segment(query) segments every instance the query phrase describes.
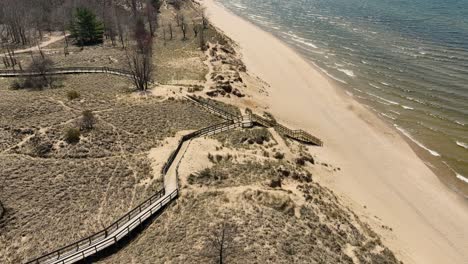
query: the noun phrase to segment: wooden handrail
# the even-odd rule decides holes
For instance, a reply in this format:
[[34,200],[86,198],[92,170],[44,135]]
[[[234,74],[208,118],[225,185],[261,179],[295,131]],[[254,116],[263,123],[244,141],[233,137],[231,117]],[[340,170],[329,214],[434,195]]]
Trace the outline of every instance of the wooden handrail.
[[292,130],[280,124],[275,121],[268,120],[260,116],[255,114],[251,114],[252,121],[255,122],[259,123],[261,125],[268,127],[272,127],[278,131],[279,132],[285,135],[298,140],[311,143],[319,146],[323,146],[323,142],[321,140],[302,130]]
[[[144,208],[146,208],[151,205],[151,201],[157,201],[156,197],[160,198],[165,195],[165,191],[166,190],[162,189],[143,202],[133,209],[114,222],[109,226],[102,230],[97,232],[92,235],[82,239],[73,243],[51,252],[31,261],[26,263],[41,263],[41,261],[49,259],[53,256],[59,257],[61,255],[60,252],[67,252],[75,248],[78,250],[83,242],[88,241],[87,245],[89,245],[98,238],[104,234],[104,239],[109,234],[118,229],[119,225],[121,226],[130,220],[133,213],[137,211],[141,211]],[[146,202],[148,204],[145,206]],[[111,229],[115,228],[115,230]]]
[[[130,211],[121,217],[106,228],[87,237],[30,261],[26,263],[47,263],[50,261],[54,263],[66,263],[79,261],[111,245],[116,243],[152,215],[178,196],[178,187],[166,197],[165,189],[159,191]],[[228,121],[204,128],[185,135],[180,139],[176,149],[173,152],[168,159],[162,170],[163,175],[166,175],[182,147],[183,143],[194,138],[212,133],[216,133],[241,126],[242,124],[230,121]],[[151,207],[149,213],[140,214],[149,207]],[[127,227],[114,234],[112,234],[124,225]],[[159,199],[165,196],[162,200]]]
[[190,95],[186,95],[187,98],[197,103],[201,106],[208,109],[221,117],[227,120],[235,121],[239,121],[243,118],[239,115],[237,115],[221,109],[216,106],[215,106],[204,100],[202,100],[194,96]]

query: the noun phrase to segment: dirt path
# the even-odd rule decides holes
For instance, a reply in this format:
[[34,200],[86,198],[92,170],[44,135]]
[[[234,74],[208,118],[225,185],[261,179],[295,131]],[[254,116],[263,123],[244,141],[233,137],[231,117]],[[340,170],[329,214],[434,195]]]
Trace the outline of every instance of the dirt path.
[[[17,50],[14,51],[16,55],[17,54],[31,52],[38,51],[40,47],[41,48],[45,47],[51,44],[59,41],[65,38],[66,37],[63,35],[59,36],[55,36],[51,35],[49,40],[45,41],[44,41],[38,45],[29,48]],[[3,56],[8,55],[8,53],[4,53],[0,55]],[[69,34],[65,35],[68,36],[69,36]]]

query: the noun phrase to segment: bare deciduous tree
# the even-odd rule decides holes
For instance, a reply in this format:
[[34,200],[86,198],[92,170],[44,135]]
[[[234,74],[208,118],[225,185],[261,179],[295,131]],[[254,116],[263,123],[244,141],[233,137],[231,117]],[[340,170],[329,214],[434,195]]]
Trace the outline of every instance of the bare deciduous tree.
[[180,10],[182,6],[183,2],[183,0],[173,0],[168,4],[171,4],[176,10]]
[[198,36],[199,46],[202,51],[206,51],[207,47],[205,36],[205,30],[201,27],[199,31]]
[[0,200],[0,219],[1,219],[3,215],[5,210],[4,209],[2,202]]
[[54,63],[51,59],[46,57],[42,51],[43,50],[39,50],[40,52],[40,56],[35,56],[31,54],[32,60],[29,70],[30,71],[39,73],[40,80],[39,80],[32,78],[28,81],[33,85],[25,85],[27,86],[31,86],[34,88],[42,88],[47,86],[51,87],[53,86],[54,78],[50,76],[48,76],[48,72],[53,68]]
[[239,247],[236,243],[235,238],[238,230],[236,225],[225,220],[214,229],[207,239],[205,244],[204,251],[203,255],[211,259],[215,263],[223,264],[228,262],[233,256],[237,251]]
[[152,39],[150,33],[146,31],[145,26],[140,17],[136,22],[134,35],[137,43],[137,47],[129,55],[129,51],[126,52],[129,68],[132,74],[132,78],[134,83],[136,87],[139,91],[145,91],[148,89],[148,85],[151,80],[152,70],[153,70],[152,61]]
[[185,18],[182,14],[180,17],[180,26],[183,36],[182,40],[186,40],[186,36],[187,30],[188,27],[186,21],[185,23]]
[[200,15],[202,18],[202,23],[203,29],[207,29],[208,25],[208,19],[206,17],[206,10],[205,8],[201,8],[200,11]]
[[194,33],[194,37],[197,38],[199,30],[199,28],[195,21],[192,21],[192,28]]
[[145,5],[146,10],[146,14],[150,32],[151,36],[153,37],[155,36],[155,32],[157,28],[157,14],[158,14],[156,9],[152,3],[152,0],[147,0],[146,7]]
[[114,6],[114,12],[113,12],[115,17],[116,25],[119,37],[122,47],[123,48],[125,48],[125,40],[124,42],[125,36],[125,31],[123,23],[123,17],[118,15],[116,10]]
[[173,38],[173,33],[172,24],[170,23],[169,22],[168,27],[170,36],[170,40],[174,39]]
[[151,80],[152,69],[151,54],[149,53],[141,53],[136,50],[131,53],[133,54],[128,54],[127,50],[127,58],[130,70],[132,75],[132,79],[136,87],[140,91],[145,91],[148,89],[148,85]]

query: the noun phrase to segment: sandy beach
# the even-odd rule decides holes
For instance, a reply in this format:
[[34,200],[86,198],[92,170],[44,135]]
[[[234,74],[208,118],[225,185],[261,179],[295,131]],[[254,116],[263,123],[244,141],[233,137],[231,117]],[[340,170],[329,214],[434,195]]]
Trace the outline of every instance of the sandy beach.
[[[295,128],[301,128],[323,139],[325,143],[324,148],[310,148],[320,161],[330,163],[341,168],[341,172],[332,178],[315,175],[316,180],[329,187],[338,194],[383,237],[384,244],[388,245],[404,263],[468,263],[468,257],[468,208],[467,201],[444,186],[396,130],[378,118],[367,109],[334,85],[334,83],[287,46],[270,34],[233,14],[214,1],[204,0],[208,15],[212,23],[237,43],[249,73],[259,77],[268,84],[268,96],[262,95],[257,96],[253,99],[268,106],[270,112],[281,121]],[[391,231],[381,226],[391,227]]]

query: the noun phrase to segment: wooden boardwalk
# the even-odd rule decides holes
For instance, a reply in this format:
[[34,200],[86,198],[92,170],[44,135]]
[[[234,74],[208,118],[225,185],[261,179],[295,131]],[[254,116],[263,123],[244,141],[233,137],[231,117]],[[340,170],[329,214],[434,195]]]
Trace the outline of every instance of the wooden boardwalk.
[[120,218],[108,227],[90,236],[59,249],[32,260],[26,263],[43,263],[52,264],[59,263],[68,264],[77,262],[95,254],[117,243],[129,234],[146,220],[161,210],[172,201],[177,198],[179,194],[178,177],[178,166],[182,160],[183,154],[189,145],[189,141],[194,138],[216,134],[232,129],[238,128],[242,126],[240,122],[228,121],[198,130],[182,137],[179,142],[177,147],[171,155],[162,170],[164,182],[164,188],[153,195],[138,206]]
[[230,113],[215,106],[205,99],[204,99],[190,95],[188,95],[187,98],[201,107],[210,112],[217,115],[226,120],[238,121],[242,120],[244,124],[248,123],[260,125],[266,127],[272,127],[281,134],[283,135],[302,142],[319,146],[323,146],[323,141],[316,137],[302,130],[292,130],[280,124],[275,121],[264,118],[249,111],[247,115],[243,116]]
[[[26,263],[45,263],[50,264],[60,263],[67,264],[77,262],[95,254],[117,243],[124,238],[153,215],[159,212],[163,209],[172,201],[177,198],[179,194],[178,177],[178,167],[191,140],[197,137],[207,136],[223,132],[229,130],[249,126],[254,123],[268,127],[273,127],[285,135],[301,141],[318,145],[323,145],[322,141],[301,130],[291,130],[275,122],[270,121],[257,115],[251,113],[245,116],[231,113],[216,106],[200,98],[193,96],[187,96],[188,99],[209,112],[219,116],[227,121],[201,129],[186,135],[181,138],[176,148],[171,155],[162,169],[164,184],[164,188],[154,194],[135,208],[104,229],[90,236],[32,260]],[[58,68],[52,69],[45,74],[49,75],[64,74],[97,73],[112,74],[122,76],[131,77],[131,73],[124,70],[102,67],[71,67],[69,68]],[[35,72],[13,71],[0,71],[0,77],[42,76],[44,73]]]

